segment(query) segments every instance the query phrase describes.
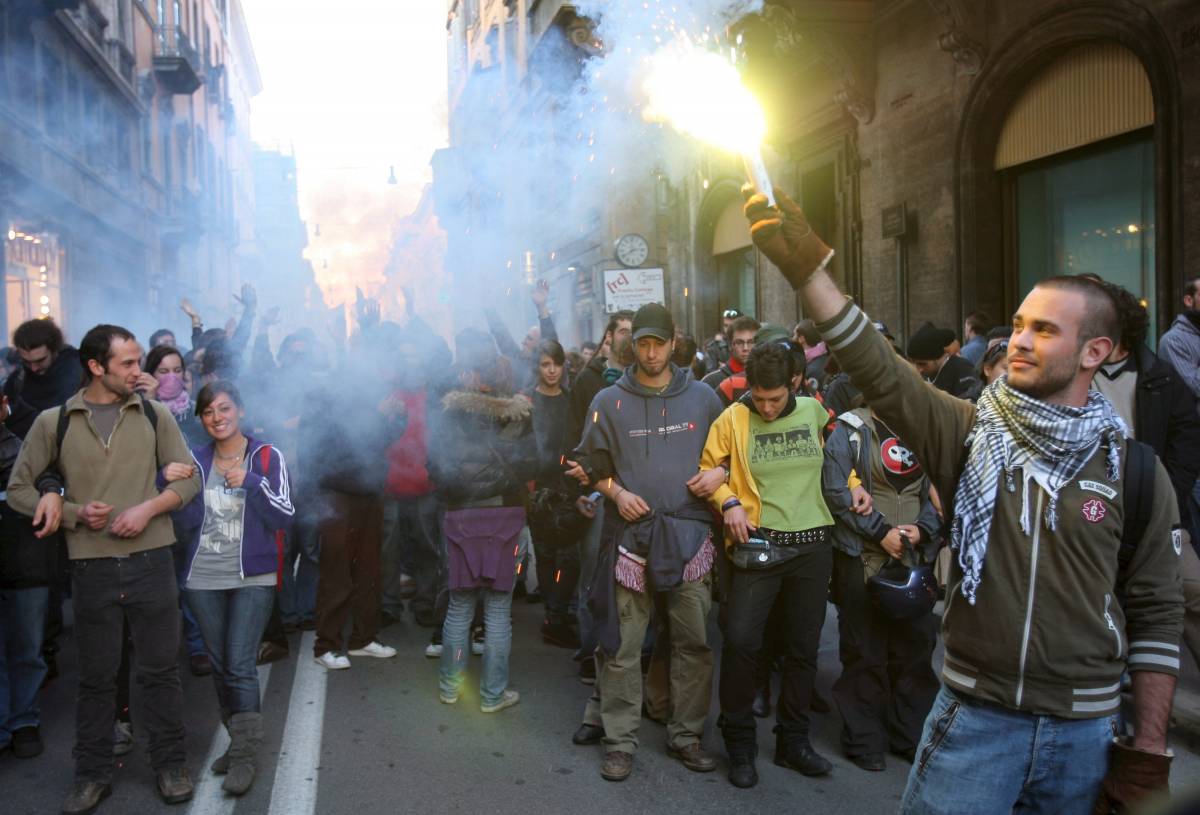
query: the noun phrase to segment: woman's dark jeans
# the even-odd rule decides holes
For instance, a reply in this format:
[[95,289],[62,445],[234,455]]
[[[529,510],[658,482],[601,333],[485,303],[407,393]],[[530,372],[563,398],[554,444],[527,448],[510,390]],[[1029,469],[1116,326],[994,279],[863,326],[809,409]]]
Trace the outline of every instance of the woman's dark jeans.
[[273,607],[275,590],[273,586],[248,586],[225,590],[185,590],[185,601],[199,624],[212,664],[212,675],[223,718],[239,713],[260,712],[260,693],[256,662],[257,651]]

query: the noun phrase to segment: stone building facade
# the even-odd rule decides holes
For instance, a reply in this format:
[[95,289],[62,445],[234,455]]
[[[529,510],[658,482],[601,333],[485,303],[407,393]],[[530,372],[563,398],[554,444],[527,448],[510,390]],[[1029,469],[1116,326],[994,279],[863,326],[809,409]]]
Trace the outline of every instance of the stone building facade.
[[73,341],[97,321],[121,321],[143,334],[163,325],[182,328],[178,300],[185,295],[214,320],[228,316],[234,306],[231,297],[256,263],[252,150],[249,138],[249,100],[261,89],[258,71],[239,0],[0,0],[0,225],[5,229],[3,330],[6,338],[19,321],[40,315],[56,319]]
[[[792,194],[837,252],[832,268],[844,287],[902,339],[925,320],[960,330],[964,315],[979,308],[1003,324],[1035,280],[1052,274],[1092,272],[1121,283],[1144,299],[1160,333],[1178,307],[1184,279],[1200,270],[1200,41],[1200,5],[1182,0],[767,0],[762,12],[737,21],[725,34],[740,47],[743,73],[768,114],[767,161],[776,185]],[[722,310],[736,308],[772,322],[789,323],[802,316],[797,298],[777,271],[752,248],[740,211],[741,163],[734,157],[708,152],[674,183],[652,177],[605,194],[605,205],[575,238],[531,247],[535,273],[555,281],[559,312],[572,315],[571,343],[591,337],[603,327],[603,271],[619,268],[614,240],[629,232],[644,236],[649,248],[643,265],[664,268],[666,302],[688,332],[703,338],[718,328]],[[451,0],[450,25],[452,87],[460,94],[489,69],[490,45],[505,31],[521,45],[510,82],[497,109],[521,120],[571,90],[571,75],[538,78],[538,49],[574,49],[579,62],[600,57],[603,49],[571,4]],[[502,115],[484,136],[454,131],[456,93],[452,89],[450,164],[462,171],[461,148],[481,154],[505,135]],[[521,283],[522,266],[517,248],[493,274],[501,290]],[[448,269],[466,239],[449,227]],[[435,188],[447,180],[435,161]],[[438,202],[459,205],[464,199],[451,195]]]

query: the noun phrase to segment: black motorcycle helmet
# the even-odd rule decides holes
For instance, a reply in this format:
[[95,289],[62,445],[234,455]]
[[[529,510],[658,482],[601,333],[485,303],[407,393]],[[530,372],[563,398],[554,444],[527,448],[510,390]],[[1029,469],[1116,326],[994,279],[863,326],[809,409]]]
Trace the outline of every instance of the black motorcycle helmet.
[[878,572],[867,580],[867,593],[874,605],[888,617],[899,620],[908,620],[920,617],[930,612],[936,603],[938,595],[938,587],[931,565],[906,566],[903,562],[893,559]]

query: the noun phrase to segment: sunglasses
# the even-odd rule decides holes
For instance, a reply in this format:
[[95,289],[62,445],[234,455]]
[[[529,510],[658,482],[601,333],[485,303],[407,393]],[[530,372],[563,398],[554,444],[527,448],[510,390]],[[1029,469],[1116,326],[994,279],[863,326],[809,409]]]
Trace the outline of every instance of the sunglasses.
[[1008,340],[1004,340],[989,348],[985,353],[982,359],[982,363],[986,365],[992,364],[1000,357],[1006,355],[1009,344]]

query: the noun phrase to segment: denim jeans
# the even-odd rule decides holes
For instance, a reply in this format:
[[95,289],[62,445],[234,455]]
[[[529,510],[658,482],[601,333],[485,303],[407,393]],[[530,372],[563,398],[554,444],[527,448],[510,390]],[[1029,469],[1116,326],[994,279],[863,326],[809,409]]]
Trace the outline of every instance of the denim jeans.
[[413,576],[416,592],[411,602],[412,611],[435,613],[438,590],[445,585],[444,558],[439,516],[439,502],[436,494],[389,499],[386,505],[381,563],[383,595],[382,608],[399,619],[405,609],[400,593],[400,576],[402,572]]
[[226,590],[185,590],[185,601],[200,625],[212,664],[212,675],[223,719],[234,714],[260,712],[260,694],[256,661],[257,651],[273,607],[275,590],[273,586],[245,586]]
[[138,681],[143,696],[139,722],[147,735],[151,763],[156,771],[184,766],[186,758],[182,690],[178,667],[180,633],[179,591],[170,547],[162,547],[122,557],[75,560],[72,564],[73,601],[80,672],[77,697],[75,760],[76,779],[109,783],[113,772],[113,729],[116,695],[116,680],[120,661],[124,622],[128,620]]
[[[189,657],[206,654],[205,644],[197,622],[184,605],[181,609],[186,649]],[[186,581],[189,564],[186,557],[187,543],[187,536],[183,534],[179,526],[175,524],[176,536],[176,541],[171,547],[179,586],[181,594]]]
[[49,595],[49,587],[0,590],[0,746],[8,744],[14,731],[26,727],[37,727],[40,723],[40,709],[38,703],[38,692],[47,669],[42,653],[42,646]]
[[1108,765],[1109,746],[1119,727],[1117,715],[1090,719],[1072,720],[1009,710],[953,692],[943,685],[927,719],[899,812],[907,815],[964,814],[985,815],[1015,812],[1071,815],[1091,813]]
[[511,608],[513,592],[479,589],[450,591],[449,604],[442,632],[442,651],[439,682],[439,689],[444,696],[457,697],[463,684],[465,668],[470,652],[470,630],[477,602],[482,598],[485,634],[480,685],[480,702],[486,705],[498,703],[508,685],[509,661],[512,639]]

